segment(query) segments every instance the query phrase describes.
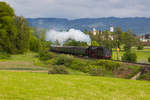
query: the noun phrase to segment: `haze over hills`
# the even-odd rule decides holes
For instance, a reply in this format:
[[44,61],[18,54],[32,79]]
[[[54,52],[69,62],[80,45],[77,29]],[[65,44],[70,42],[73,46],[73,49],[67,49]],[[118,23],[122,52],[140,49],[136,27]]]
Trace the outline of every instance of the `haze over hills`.
[[29,21],[30,26],[35,27],[48,29],[63,30],[67,30],[71,28],[79,29],[83,31],[84,29],[91,30],[94,28],[99,29],[97,30],[102,30],[109,29],[109,28],[112,24],[114,27],[118,26],[122,28],[123,31],[127,31],[129,29],[133,31],[134,33],[135,34],[140,35],[138,34],[143,34],[150,33],[150,18],[140,17],[119,18],[115,17],[110,17],[106,18],[88,18],[76,19],[70,20],[63,18],[27,18],[28,23]]

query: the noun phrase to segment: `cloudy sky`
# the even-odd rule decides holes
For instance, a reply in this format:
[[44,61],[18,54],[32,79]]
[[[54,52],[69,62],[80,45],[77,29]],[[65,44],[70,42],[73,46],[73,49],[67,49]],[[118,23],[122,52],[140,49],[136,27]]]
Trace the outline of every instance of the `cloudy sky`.
[[118,17],[150,17],[150,0],[0,0],[1,1],[5,1],[11,5],[15,10],[16,14],[19,15],[32,18],[39,17],[48,17],[67,18],[71,18],[69,19],[76,18],[90,18],[109,17],[113,17],[111,16]]

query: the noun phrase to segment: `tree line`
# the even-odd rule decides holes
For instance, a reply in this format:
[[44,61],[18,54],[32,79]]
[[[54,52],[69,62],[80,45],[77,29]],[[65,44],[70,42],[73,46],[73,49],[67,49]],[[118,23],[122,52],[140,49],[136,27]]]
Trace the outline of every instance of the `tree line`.
[[[50,44],[46,42],[44,38],[45,38],[44,33],[44,31],[42,31],[43,33],[43,35],[41,35],[40,31],[38,31],[36,30],[38,29],[29,27],[29,25],[25,18],[21,16],[16,16],[14,12],[13,8],[11,8],[8,4],[4,2],[0,2],[0,52],[4,52],[12,54],[23,53],[29,51],[33,51],[37,52],[41,50],[43,48],[49,45]],[[38,32],[39,34],[40,35],[35,34]]]
[[97,34],[95,35],[94,36],[93,31],[90,31],[84,30],[84,33],[89,34],[91,38],[93,44],[94,41],[94,44],[106,47],[111,49],[114,48],[119,48],[123,47],[125,51],[126,50],[132,49],[130,48],[134,46],[138,47],[141,46],[141,43],[139,39],[137,38],[136,37],[131,30],[129,30],[125,32],[124,33],[120,27],[116,27],[114,32],[111,32],[107,30],[103,31],[97,31]]

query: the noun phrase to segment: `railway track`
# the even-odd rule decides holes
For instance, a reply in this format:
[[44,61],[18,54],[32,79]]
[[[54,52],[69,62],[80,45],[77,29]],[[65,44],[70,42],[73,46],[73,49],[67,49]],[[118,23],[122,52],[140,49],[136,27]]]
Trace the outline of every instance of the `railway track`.
[[133,63],[125,61],[116,60],[112,60],[112,61],[116,61],[121,62],[127,64],[133,65],[137,65],[143,67],[149,67],[150,69],[150,64],[146,63]]
[[[149,67],[150,69],[150,64],[146,63],[133,63],[125,61],[116,60],[112,60],[110,61],[115,61],[119,62],[130,65],[135,65],[143,67]],[[73,55],[76,57],[84,59],[88,59],[97,60],[96,58],[91,58],[83,56],[77,56]]]

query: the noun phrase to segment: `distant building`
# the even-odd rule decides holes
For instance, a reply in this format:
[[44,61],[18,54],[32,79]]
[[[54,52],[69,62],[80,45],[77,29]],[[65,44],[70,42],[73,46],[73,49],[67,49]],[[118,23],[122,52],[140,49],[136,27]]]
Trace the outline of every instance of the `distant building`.
[[137,36],[140,40],[142,42],[149,42],[150,40],[150,34],[146,34],[146,35]]
[[[110,32],[115,32],[114,31],[114,28],[112,24],[110,27]],[[111,40],[114,40],[114,38],[112,34],[110,33],[110,36],[109,36]]]
[[110,32],[114,32],[114,28],[111,24],[110,31]]
[[99,34],[99,31],[94,28],[93,29],[93,35],[95,35]]

